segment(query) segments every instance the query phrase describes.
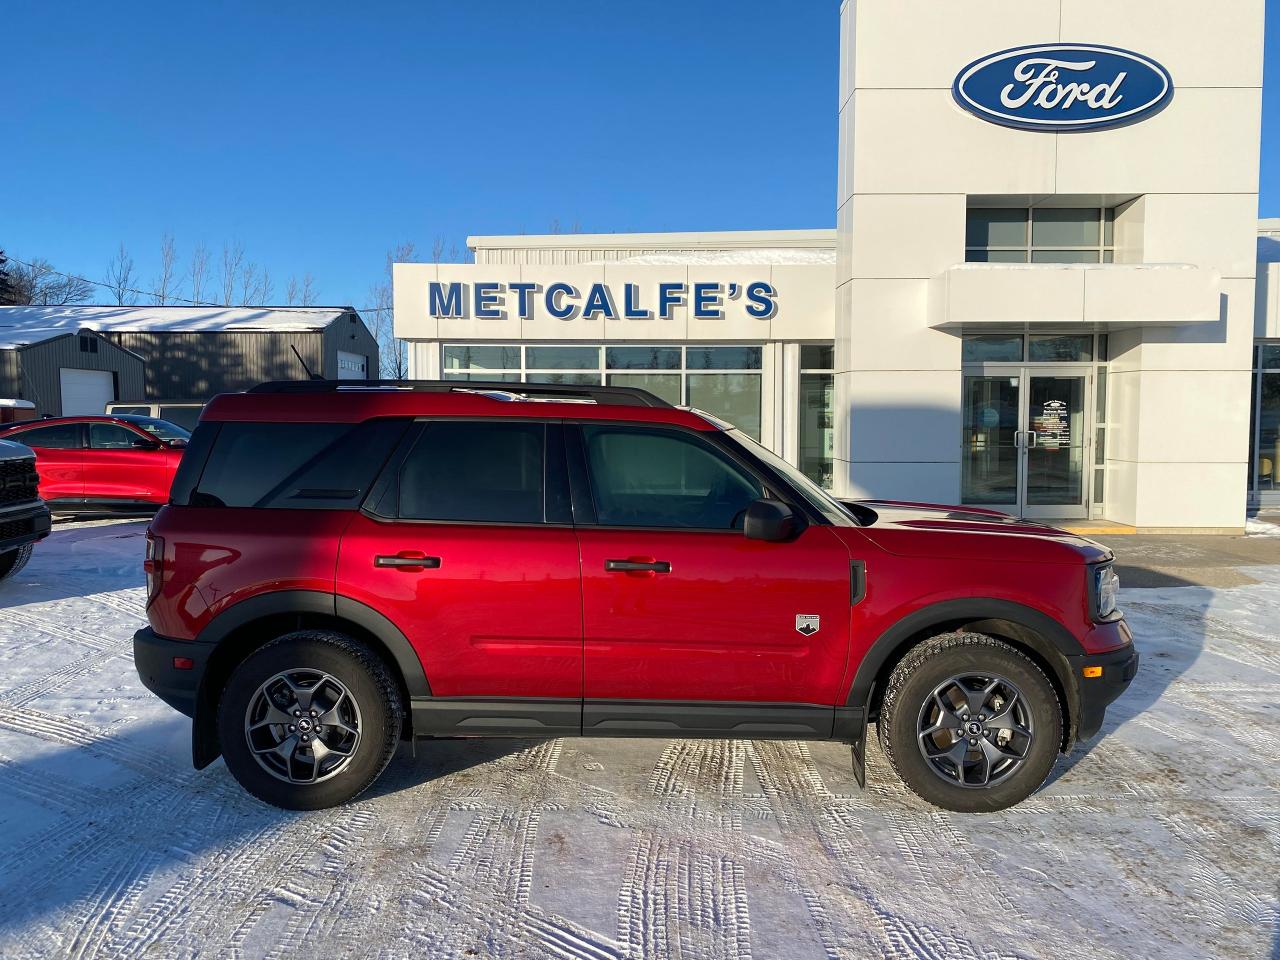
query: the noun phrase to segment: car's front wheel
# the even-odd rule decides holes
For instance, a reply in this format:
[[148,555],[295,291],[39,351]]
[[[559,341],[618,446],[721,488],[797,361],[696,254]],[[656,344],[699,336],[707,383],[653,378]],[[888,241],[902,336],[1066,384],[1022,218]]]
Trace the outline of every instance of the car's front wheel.
[[13,577],[25,567],[31,557],[33,550],[33,544],[27,544],[0,554],[0,582]]
[[1063,715],[1056,691],[1041,667],[1013,646],[978,633],[950,633],[931,638],[909,651],[891,674],[880,711],[879,735],[882,748],[895,772],[916,795],[940,807],[957,812],[987,812],[1007,808],[1026,798],[1044,782],[1052,768],[1062,742]]
[[252,653],[234,669],[220,698],[217,729],[227,767],[245,789],[266,802],[289,809],[319,809],[344,803],[366,790],[387,766],[397,746],[404,712],[398,688],[384,662],[365,646],[340,633],[305,629],[279,637]]

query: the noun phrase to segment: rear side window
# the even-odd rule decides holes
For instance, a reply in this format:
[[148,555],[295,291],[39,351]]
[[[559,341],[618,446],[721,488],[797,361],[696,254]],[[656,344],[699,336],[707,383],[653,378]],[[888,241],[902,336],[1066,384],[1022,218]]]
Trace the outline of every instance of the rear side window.
[[[406,421],[373,421],[356,424],[308,423],[223,423],[218,425],[204,469],[187,501],[190,506],[211,507],[311,509],[353,509],[359,506],[369,487],[409,425]],[[183,459],[193,452],[189,447]]]
[[76,424],[61,424],[52,426],[23,431],[9,436],[9,438],[34,448],[57,449],[72,449],[81,447],[80,425]]
[[400,519],[510,523],[540,523],[544,521],[545,425],[541,423],[486,421],[482,422],[428,422],[414,447],[405,460],[398,475]]

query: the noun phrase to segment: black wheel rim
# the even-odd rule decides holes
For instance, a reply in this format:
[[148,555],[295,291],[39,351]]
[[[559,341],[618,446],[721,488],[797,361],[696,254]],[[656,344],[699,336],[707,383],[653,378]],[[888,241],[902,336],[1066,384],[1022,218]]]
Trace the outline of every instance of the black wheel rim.
[[917,741],[921,754],[933,773],[950,784],[971,789],[985,789],[1007,780],[1024,765],[1034,740],[1034,729],[1030,706],[1020,690],[1006,678],[994,675],[956,675],[939,684],[925,700],[920,710],[917,729]]
[[358,747],[361,734],[361,721],[358,705],[344,684],[331,675],[319,670],[301,668],[278,673],[260,686],[251,699],[245,714],[244,727],[247,744],[257,763],[278,780],[300,784],[318,783],[337,775],[347,766]]

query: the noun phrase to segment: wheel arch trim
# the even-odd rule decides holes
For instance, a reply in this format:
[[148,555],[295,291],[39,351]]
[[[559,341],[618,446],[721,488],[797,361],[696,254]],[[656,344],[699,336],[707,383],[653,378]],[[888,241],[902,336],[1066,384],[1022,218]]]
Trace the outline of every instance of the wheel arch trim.
[[307,590],[282,590],[256,595],[239,602],[221,612],[201,630],[195,641],[211,648],[209,660],[197,690],[192,726],[192,754],[194,767],[200,769],[212,763],[221,753],[216,730],[216,702],[226,676],[246,654],[274,637],[262,637],[260,642],[226,645],[226,641],[257,622],[289,616],[298,617],[297,629],[305,628],[307,617],[319,617],[332,622],[332,627],[339,630],[345,621],[374,639],[398,676],[409,699],[431,696],[430,686],[422,663],[406,636],[386,617],[361,602],[327,592]]

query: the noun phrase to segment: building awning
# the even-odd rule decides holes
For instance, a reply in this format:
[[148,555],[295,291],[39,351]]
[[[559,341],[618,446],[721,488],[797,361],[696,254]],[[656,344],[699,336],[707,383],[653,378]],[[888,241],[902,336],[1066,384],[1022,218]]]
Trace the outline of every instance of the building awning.
[[1217,322],[1221,317],[1221,278],[1217,270],[1186,264],[1016,264],[967,263],[953,265],[929,281],[929,326],[944,329],[983,325],[1078,326],[1102,330]]

